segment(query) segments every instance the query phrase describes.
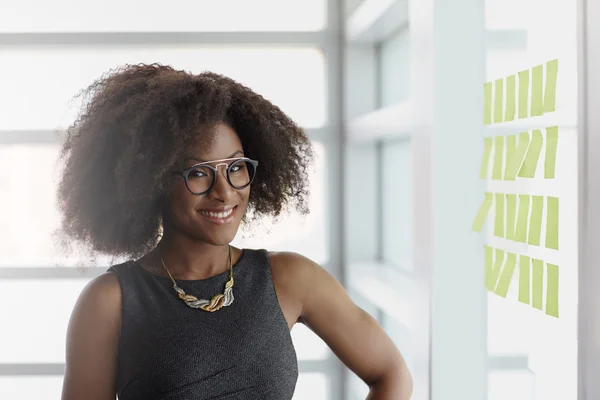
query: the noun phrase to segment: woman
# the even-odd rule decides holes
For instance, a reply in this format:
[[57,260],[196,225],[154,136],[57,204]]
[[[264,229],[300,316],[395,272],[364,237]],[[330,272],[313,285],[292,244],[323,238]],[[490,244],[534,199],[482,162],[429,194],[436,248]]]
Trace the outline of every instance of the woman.
[[68,328],[66,369],[62,400],[110,400],[117,394],[120,400],[246,399],[283,400],[292,398],[298,375],[297,360],[289,332],[300,321],[318,334],[344,363],[370,386],[370,399],[409,399],[412,382],[400,352],[373,319],[352,303],[340,284],[322,268],[299,254],[235,248],[230,245],[242,222],[249,224],[261,217],[276,217],[289,205],[306,212],[307,170],[312,157],[310,142],[301,129],[278,108],[249,89],[228,78],[210,72],[194,75],[162,65],[135,65],[116,70],[96,82],[86,91],[89,102],[69,131],[62,152],[65,168],[59,188],[59,202],[63,215],[63,229],[67,237],[97,252],[131,260],[112,266],[108,272],[89,283],[78,299]]

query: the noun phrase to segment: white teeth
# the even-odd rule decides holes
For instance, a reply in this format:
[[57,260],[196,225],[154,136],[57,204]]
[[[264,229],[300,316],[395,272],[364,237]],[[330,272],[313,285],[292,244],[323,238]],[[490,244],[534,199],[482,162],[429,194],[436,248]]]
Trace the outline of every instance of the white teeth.
[[231,209],[224,212],[215,213],[211,212],[202,211],[201,214],[207,216],[209,216],[215,218],[219,218],[221,219],[226,218],[232,214],[233,210],[234,209]]

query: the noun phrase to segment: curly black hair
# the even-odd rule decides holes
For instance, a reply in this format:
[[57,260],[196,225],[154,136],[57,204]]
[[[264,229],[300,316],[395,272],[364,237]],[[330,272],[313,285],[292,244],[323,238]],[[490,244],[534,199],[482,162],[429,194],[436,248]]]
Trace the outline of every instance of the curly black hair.
[[276,106],[247,87],[227,77],[211,72],[195,74],[158,64],[125,65],[110,71],[77,96],[85,101],[78,118],[68,129],[60,157],[63,169],[58,188],[58,205],[62,215],[61,239],[83,244],[90,252],[116,257],[139,257],[151,250],[159,242],[162,223],[162,204],[173,182],[172,171],[181,169],[185,151],[191,140],[199,140],[209,147],[214,137],[214,129],[221,121],[229,124],[238,134],[246,156],[258,160],[260,170],[250,189],[249,208],[253,220],[266,216],[276,217],[291,206],[302,213],[307,214],[308,184],[308,168],[314,159],[310,141],[301,128]]

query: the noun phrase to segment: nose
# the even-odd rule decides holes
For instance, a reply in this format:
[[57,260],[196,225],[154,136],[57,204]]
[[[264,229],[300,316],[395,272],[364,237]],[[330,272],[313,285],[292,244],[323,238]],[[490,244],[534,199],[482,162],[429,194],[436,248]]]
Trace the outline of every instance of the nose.
[[[217,170],[215,183],[212,189],[209,193],[211,197],[224,203],[227,203],[231,201],[235,193],[235,189],[230,185],[227,179],[227,164],[222,163],[215,166]],[[224,168],[218,168],[222,166]]]

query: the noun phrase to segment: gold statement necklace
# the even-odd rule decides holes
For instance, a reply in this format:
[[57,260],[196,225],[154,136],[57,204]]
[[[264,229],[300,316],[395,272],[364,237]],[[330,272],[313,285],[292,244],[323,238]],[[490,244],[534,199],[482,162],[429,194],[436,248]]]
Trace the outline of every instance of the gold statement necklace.
[[228,247],[229,253],[228,259],[229,273],[229,279],[226,283],[224,293],[215,295],[211,300],[199,299],[192,295],[186,294],[184,290],[177,285],[177,284],[166,266],[161,254],[161,261],[164,268],[168,274],[173,284],[173,287],[179,298],[183,300],[188,307],[205,310],[203,311],[213,312],[217,311],[223,307],[231,305],[234,300],[233,291],[234,281],[232,267],[232,257],[231,246]]

